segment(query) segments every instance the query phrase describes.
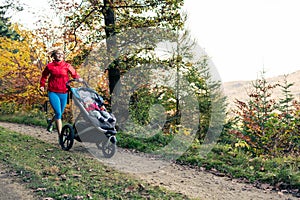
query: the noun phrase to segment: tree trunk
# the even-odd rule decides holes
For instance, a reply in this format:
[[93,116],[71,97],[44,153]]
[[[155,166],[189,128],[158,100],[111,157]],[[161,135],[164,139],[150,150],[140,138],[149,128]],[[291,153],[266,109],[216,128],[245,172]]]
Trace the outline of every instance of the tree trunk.
[[110,94],[112,94],[116,85],[120,78],[120,72],[117,55],[117,50],[116,39],[115,34],[116,36],[115,25],[115,15],[112,4],[113,4],[113,0],[103,0],[105,6],[103,9],[104,20],[105,24],[106,42],[108,54],[112,57],[114,61],[111,64],[110,62],[108,68],[108,72],[109,84]]

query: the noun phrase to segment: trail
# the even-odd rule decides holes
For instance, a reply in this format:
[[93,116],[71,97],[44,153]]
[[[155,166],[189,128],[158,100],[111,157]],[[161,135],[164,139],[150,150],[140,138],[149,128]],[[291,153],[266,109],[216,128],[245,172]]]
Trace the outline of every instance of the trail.
[[[234,179],[224,176],[218,176],[206,171],[163,161],[157,159],[142,153],[138,153],[124,149],[118,148],[116,155],[110,159],[105,159],[100,157],[99,161],[118,170],[132,175],[139,179],[154,185],[165,187],[166,189],[184,194],[192,198],[204,200],[233,200],[237,199],[242,200],[295,200],[300,199],[290,194],[285,193],[285,191],[276,191],[270,186],[266,184],[260,186],[260,188],[250,184],[245,183],[238,179]],[[57,144],[57,133],[49,133],[44,129],[40,127],[31,126],[2,122],[0,122],[0,126],[24,134],[30,135],[49,143]],[[92,156],[83,144],[76,141],[74,145],[70,151],[80,151],[88,156]],[[4,178],[0,176],[1,183],[3,182]],[[91,147],[91,152],[93,151],[93,147]]]

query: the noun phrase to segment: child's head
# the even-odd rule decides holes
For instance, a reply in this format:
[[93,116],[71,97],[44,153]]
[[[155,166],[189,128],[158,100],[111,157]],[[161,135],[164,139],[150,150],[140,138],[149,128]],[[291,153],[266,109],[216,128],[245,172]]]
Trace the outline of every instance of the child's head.
[[84,99],[84,103],[87,105],[93,104],[94,102],[91,97],[87,97]]

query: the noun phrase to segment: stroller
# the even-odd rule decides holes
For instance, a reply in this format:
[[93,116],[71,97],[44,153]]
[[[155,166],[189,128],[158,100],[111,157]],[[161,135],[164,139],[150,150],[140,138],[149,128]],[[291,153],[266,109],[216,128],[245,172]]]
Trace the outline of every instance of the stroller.
[[[113,114],[107,112],[104,106],[104,102],[101,96],[97,94],[97,92],[90,88],[85,81],[81,82],[86,86],[84,87],[72,87],[70,86],[72,82],[79,82],[78,79],[72,79],[67,82],[66,85],[68,89],[70,97],[73,101],[75,105],[75,110],[74,114],[76,115],[73,125],[67,124],[63,126],[59,142],[63,150],[68,150],[72,148],[74,141],[74,139],[81,142],[95,143],[98,148],[102,150],[103,155],[107,158],[111,158],[115,154],[116,150],[116,141],[117,143],[116,134],[117,132],[115,128],[116,120]],[[90,109],[91,105],[93,105],[94,109]]]

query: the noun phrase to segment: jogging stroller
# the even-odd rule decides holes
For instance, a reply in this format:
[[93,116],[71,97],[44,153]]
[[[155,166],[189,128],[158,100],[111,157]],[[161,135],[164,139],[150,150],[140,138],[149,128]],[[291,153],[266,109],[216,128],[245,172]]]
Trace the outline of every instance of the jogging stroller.
[[115,128],[116,120],[113,114],[107,112],[105,108],[103,99],[95,90],[91,89],[85,81],[81,82],[80,83],[86,87],[71,87],[71,82],[80,82],[76,79],[72,79],[66,83],[69,93],[69,97],[75,105],[75,109],[74,113],[75,117],[74,124],[67,124],[63,126],[59,142],[63,150],[68,150],[72,148],[74,141],[74,139],[81,142],[95,143],[98,148],[102,150],[104,157],[109,158],[115,154],[116,150],[116,141],[117,143],[116,134],[117,132]]

